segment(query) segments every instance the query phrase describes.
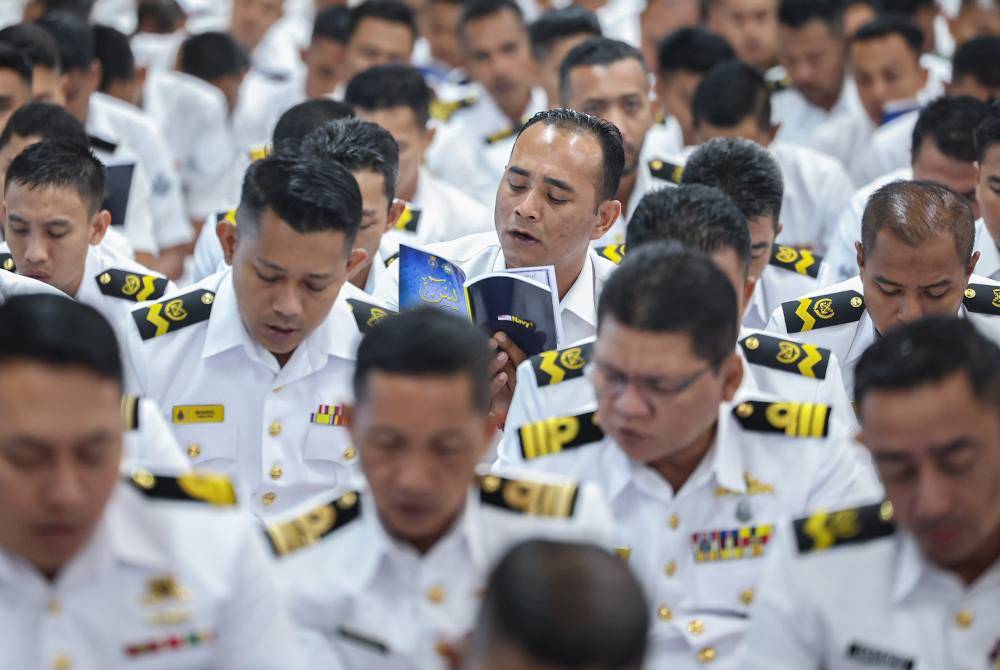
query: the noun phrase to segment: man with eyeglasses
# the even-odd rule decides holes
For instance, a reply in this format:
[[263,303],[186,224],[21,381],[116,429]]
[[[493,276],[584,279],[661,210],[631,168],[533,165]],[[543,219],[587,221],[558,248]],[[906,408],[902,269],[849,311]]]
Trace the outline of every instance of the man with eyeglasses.
[[526,467],[601,483],[612,505],[619,551],[642,581],[652,612],[648,667],[692,668],[731,656],[746,627],[748,607],[753,603],[758,572],[777,521],[810,509],[875,499],[880,493],[869,466],[860,462],[827,405],[785,401],[753,392],[739,392],[745,368],[736,350],[739,304],[731,281],[704,253],[658,242],[633,250],[605,285],[598,308],[598,333],[586,373],[597,397],[597,411],[577,417],[555,418],[520,429],[520,448]]

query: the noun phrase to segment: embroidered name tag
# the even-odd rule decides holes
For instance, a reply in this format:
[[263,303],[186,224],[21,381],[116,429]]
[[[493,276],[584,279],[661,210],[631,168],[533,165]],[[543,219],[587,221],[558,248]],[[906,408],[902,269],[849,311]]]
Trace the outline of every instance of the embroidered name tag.
[[320,405],[316,412],[311,413],[310,418],[311,423],[322,425],[337,426],[344,426],[348,425],[346,414],[343,406]]
[[736,529],[704,531],[692,533],[692,550],[696,563],[736,560],[761,557],[773,534],[773,527],[769,525],[744,527]]
[[847,648],[847,658],[864,665],[889,668],[896,670],[912,670],[915,666],[914,659],[904,657],[889,652],[864,645],[854,642]]
[[213,643],[216,639],[216,632],[209,630],[193,631],[185,635],[175,635],[155,640],[127,645],[124,650],[126,655],[131,658],[135,658],[167,651],[179,651],[185,649],[193,648]]
[[224,405],[191,405],[189,406],[173,406],[172,411],[172,423],[183,425],[190,424],[213,423],[220,423],[224,421]]

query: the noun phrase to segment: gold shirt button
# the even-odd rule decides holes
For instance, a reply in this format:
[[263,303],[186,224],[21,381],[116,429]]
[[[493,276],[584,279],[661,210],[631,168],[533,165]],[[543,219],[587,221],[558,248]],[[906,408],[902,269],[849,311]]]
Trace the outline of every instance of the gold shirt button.
[[715,660],[716,656],[716,650],[712,647],[706,647],[698,652],[697,656],[698,660],[702,663],[709,663]]
[[54,598],[49,601],[47,608],[49,613],[54,616],[58,616],[62,613],[62,609],[61,604],[59,600]]
[[677,514],[671,514],[668,520],[668,523],[671,529],[677,529],[680,524],[680,520]]
[[275,464],[271,469],[269,473],[272,480],[276,480],[280,479],[283,474],[283,470],[280,465]]
[[268,431],[271,437],[276,437],[281,434],[282,428],[281,424],[279,421],[275,421],[269,426]]
[[665,568],[665,572],[668,577],[671,577],[675,575],[677,568],[676,562],[672,560],[667,563]]
[[426,595],[428,601],[434,604],[439,604],[444,601],[445,597],[444,589],[440,586],[433,586],[428,589]]
[[274,393],[280,393],[284,390],[285,386],[281,385],[282,386],[275,387],[273,390]]
[[672,619],[672,611],[667,605],[663,605],[658,608],[657,614],[660,620],[664,621],[668,621]]
[[689,632],[695,635],[701,635],[704,631],[704,626],[703,622],[699,619],[694,619],[688,623],[687,628]]
[[53,659],[52,666],[53,670],[69,670],[72,666],[72,661],[70,657],[65,654],[59,654]]
[[277,494],[273,492],[267,492],[263,495],[262,500],[264,505],[269,506],[273,504],[276,500]]
[[742,591],[740,595],[740,601],[746,606],[750,606],[755,598],[755,593],[753,589],[747,589]]
[[189,457],[193,459],[199,457],[202,452],[200,445],[193,443],[187,446],[187,453]]
[[969,610],[960,610],[955,616],[955,621],[958,626],[963,629],[967,629],[971,627],[974,621],[974,613]]
[[345,460],[350,461],[356,457],[357,453],[355,448],[351,447],[347,447],[343,452],[343,456]]

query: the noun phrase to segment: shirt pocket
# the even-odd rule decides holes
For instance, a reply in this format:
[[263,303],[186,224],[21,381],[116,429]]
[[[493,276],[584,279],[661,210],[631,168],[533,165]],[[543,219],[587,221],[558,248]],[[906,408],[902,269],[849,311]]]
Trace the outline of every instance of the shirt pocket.
[[306,431],[305,444],[303,455],[306,461],[315,461],[340,465],[346,467],[353,466],[357,461],[357,450],[351,443],[349,434],[346,428],[342,426],[324,425],[311,423]]
[[183,425],[175,424],[171,426],[182,452],[193,466],[204,470],[220,469],[228,471],[238,457],[238,431],[234,424],[219,423],[215,424]]

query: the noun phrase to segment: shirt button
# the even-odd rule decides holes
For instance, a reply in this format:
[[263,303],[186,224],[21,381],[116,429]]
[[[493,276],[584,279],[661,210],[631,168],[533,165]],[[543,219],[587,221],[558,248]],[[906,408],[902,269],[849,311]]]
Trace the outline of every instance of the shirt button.
[[193,443],[187,446],[187,453],[190,458],[194,459],[201,455],[202,451],[200,445]]
[[271,469],[269,473],[272,480],[276,480],[280,479],[283,474],[283,470],[280,465],[275,464]]
[[58,616],[62,613],[62,609],[61,604],[58,599],[54,598],[49,601],[47,608],[49,613],[54,616]]
[[352,447],[348,447],[343,451],[343,456],[345,460],[349,461],[353,460],[356,456],[356,449]]
[[676,562],[672,560],[667,563],[665,568],[665,572],[668,577],[671,577],[675,575],[677,568]]
[[284,384],[273,389],[273,392],[276,393],[281,393],[284,389],[285,388]]
[[445,597],[444,589],[440,586],[432,586],[427,591],[426,596],[429,602],[433,604],[439,604],[444,601]]
[[704,631],[704,626],[703,622],[699,619],[695,619],[690,621],[687,625],[688,631],[694,635],[701,635]]
[[755,595],[754,589],[750,588],[752,589],[747,589],[741,592],[740,596],[740,600],[744,605],[749,607],[753,602]]
[[698,660],[702,663],[709,663],[715,660],[716,656],[716,650],[712,647],[706,647],[698,652],[697,656]]
[[963,629],[967,629],[971,627],[974,621],[974,613],[969,610],[960,610],[955,616],[955,621],[958,626]]
[[273,504],[276,500],[277,494],[273,492],[267,492],[262,496],[262,501],[265,506],[269,506]]
[[663,605],[658,608],[657,614],[660,620],[664,621],[668,621],[672,619],[672,610],[665,605]]
[[53,659],[52,666],[53,670],[69,670],[72,666],[72,661],[70,657],[65,654],[59,654]]
[[668,523],[671,529],[677,529],[680,524],[680,520],[677,514],[671,514],[668,520]]
[[282,428],[281,424],[279,421],[275,421],[269,426],[268,431],[271,437],[276,437],[281,434]]

